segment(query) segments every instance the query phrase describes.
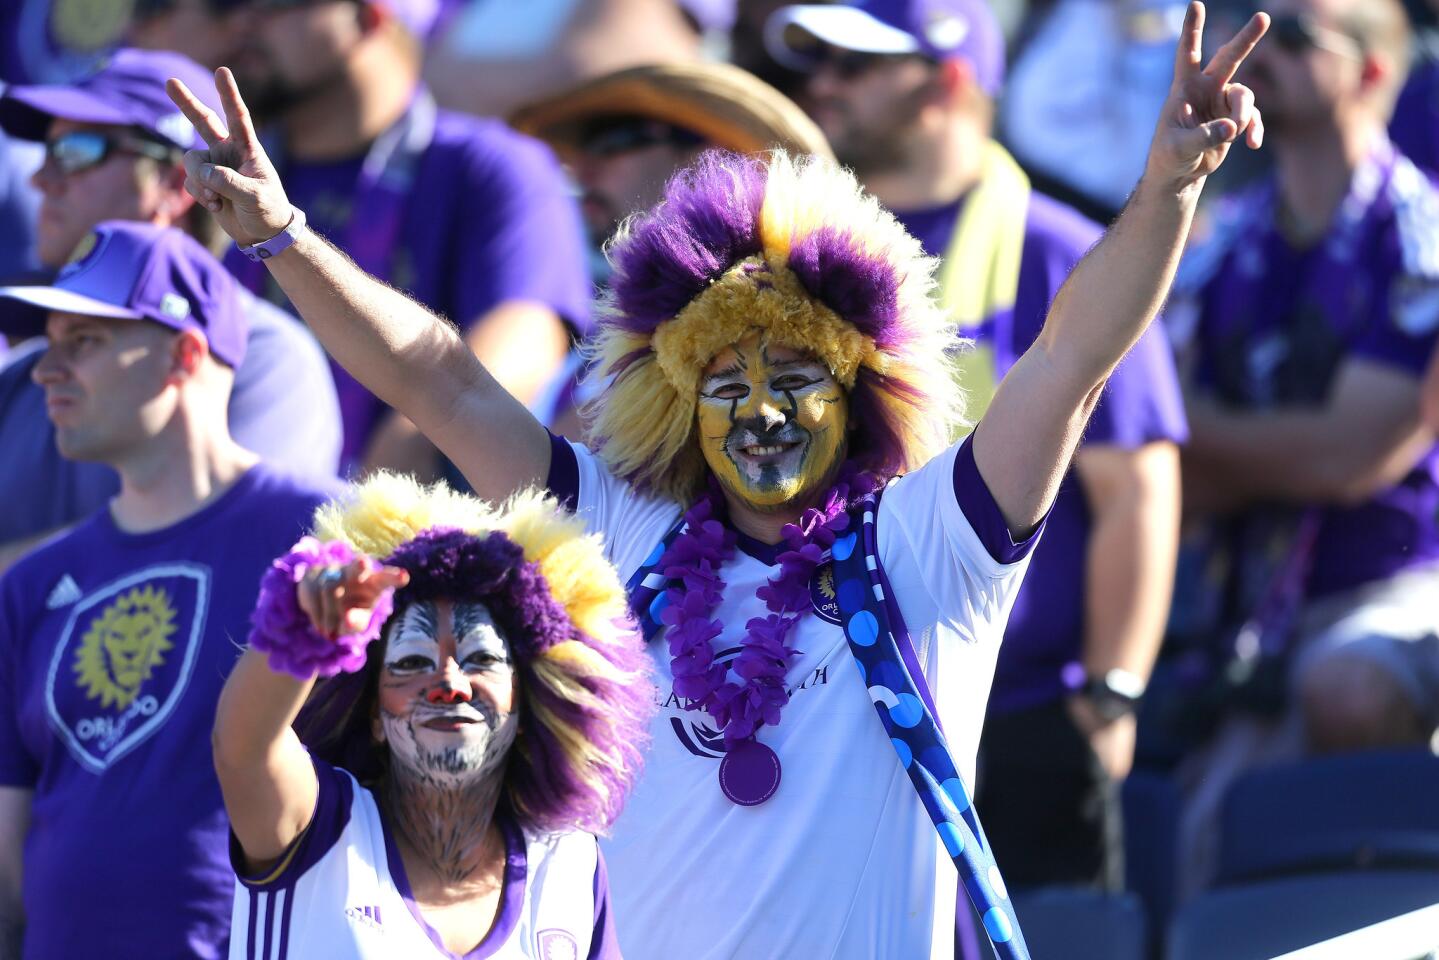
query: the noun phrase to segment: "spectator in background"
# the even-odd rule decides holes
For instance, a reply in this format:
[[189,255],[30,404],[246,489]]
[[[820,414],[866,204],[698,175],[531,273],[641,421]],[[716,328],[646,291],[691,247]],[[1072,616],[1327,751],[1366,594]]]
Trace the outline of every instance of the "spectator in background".
[[[532,403],[565,363],[573,339],[589,331],[589,291],[579,217],[557,164],[547,148],[499,123],[441,111],[419,80],[420,37],[429,29],[435,6],[422,0],[286,2],[251,0],[241,10],[246,30],[234,67],[261,121],[271,123],[271,154],[297,207],[359,265],[457,323],[468,344],[518,400]],[[345,470],[389,468],[428,480],[441,476],[442,460],[431,443],[334,364],[345,429]],[[261,263],[235,253],[227,261],[250,289],[284,303]]]
[[424,71],[443,106],[480,115],[504,116],[521,106],[587,80],[635,65],[660,62],[687,62],[704,58],[708,37],[722,38],[734,19],[734,0],[531,0],[525,3],[473,3],[456,14],[452,24],[433,45]]
[[226,423],[228,395],[247,346],[246,317],[233,278],[198,244],[178,230],[133,222],[107,222],[88,234],[81,258],[61,272],[54,287],[5,288],[2,293],[49,311],[44,328],[50,346],[34,369],[65,457],[107,464],[121,475],[121,491],[108,508],[24,558],[0,582],[0,953],[35,960],[86,955],[103,935],[107,957],[225,957],[234,885],[228,862],[228,825],[211,766],[209,730],[222,683],[238,657],[234,640],[246,634],[261,575],[303,530],[331,485],[289,479],[231,439]]
[[730,38],[730,62],[760,78],[788,96],[795,97],[800,95],[806,74],[782,63],[772,56],[764,40],[765,27],[771,15],[780,7],[788,5],[786,0],[738,0],[735,19]]
[[[1145,334],[1110,379],[1056,503],[1004,633],[983,738],[976,801],[1012,888],[1055,883],[1119,885],[1122,856],[1117,787],[1133,763],[1135,710],[1159,646],[1170,593],[1178,527],[1178,451],[1186,426],[1169,348],[1158,327]],[[979,347],[961,358],[961,381],[969,393],[967,417],[979,419],[1000,379],[1035,340],[1059,287],[1101,231],[1076,212],[1035,191],[1013,159],[989,137],[993,101],[1004,76],[1002,37],[990,12],[979,0],[899,1],[865,5],[797,6],[780,9],[768,30],[777,57],[810,68],[805,100],[839,156],[934,256],[941,257],[939,300]]]
[[233,14],[242,0],[135,0],[133,16],[126,35],[126,45],[147,50],[166,50],[182,54],[211,69],[229,63],[236,51],[239,32],[238,17]]
[[[29,181],[42,162],[43,155],[39,147],[10,137],[0,130],[0,222],[6,226],[0,238],[0,279],[13,280],[38,269],[34,246],[40,194]],[[0,341],[0,357],[5,356],[5,345]]]
[[1439,350],[1436,350],[1432,357],[1423,382],[1421,400],[1421,413],[1424,420],[1430,430],[1439,433]]
[[1390,135],[1397,149],[1432,177],[1439,175],[1439,11],[1435,0],[1407,0],[1406,7],[1414,33],[1414,53],[1407,80],[1397,100],[1389,126]]
[[1191,770],[1196,788],[1186,820],[1189,854],[1183,876],[1192,883],[1207,876],[1214,814],[1229,783],[1248,766],[1302,753],[1425,743],[1439,722],[1439,651],[1431,637],[1439,616],[1439,454],[1433,430],[1420,422],[1420,379],[1439,332],[1439,194],[1422,173],[1391,144],[1384,130],[1405,77],[1411,37],[1396,0],[1274,0],[1271,32],[1242,75],[1263,107],[1275,164],[1272,176],[1221,203],[1210,239],[1187,254],[1172,312],[1186,361],[1192,436],[1184,455],[1185,507],[1213,519],[1217,538],[1232,551],[1229,581],[1218,589],[1236,602],[1226,612],[1242,657],[1275,665],[1268,673],[1280,678],[1268,708],[1278,719],[1235,712]]
[[[215,249],[227,241],[185,189],[181,152],[196,143],[193,128],[168,100],[163,83],[170,76],[190,77],[212,89],[207,71],[177,54],[121,50],[97,73],[73,86],[9,87],[0,99],[0,129],[19,139],[44,142],[47,159],[32,179],[43,195],[35,242],[38,260],[53,271],[66,263],[78,243],[102,220],[125,219],[181,227]],[[337,470],[340,444],[339,412],[322,350],[299,321],[242,290],[236,294],[246,316],[249,341],[230,396],[230,428],[237,441],[276,466],[297,473],[332,477]],[[27,345],[0,373],[0,451],[26,469],[0,471],[0,501],[10,506],[0,513],[0,571],[46,535],[94,512],[119,490],[118,477],[103,462],[71,462],[58,454],[42,391],[30,379],[44,353],[43,339]],[[0,321],[39,328],[22,304],[0,305]]]
[[[661,199],[664,185],[677,170],[689,165],[704,149],[717,147],[748,154],[780,147],[795,155],[832,156],[822,133],[797,105],[761,81],[731,65],[711,63],[680,63],[642,66],[617,71],[518,110],[510,119],[515,128],[545,140],[568,166],[582,192],[581,209],[590,243],[593,282],[603,286],[610,270],[602,248],[627,216],[650,208]],[[549,402],[531,405],[538,418],[555,432],[579,441],[581,437],[580,409],[588,387],[579,380],[584,360],[575,350],[565,373],[553,383]]]
[[1186,5],[1182,0],[1058,0],[1039,22],[1035,34],[1016,59],[1010,74],[1001,108],[1000,125],[1004,139],[1027,170],[1045,186],[1097,218],[1107,222],[1120,210],[1142,169],[1153,126],[1163,100],[1163,77],[1168,76]]

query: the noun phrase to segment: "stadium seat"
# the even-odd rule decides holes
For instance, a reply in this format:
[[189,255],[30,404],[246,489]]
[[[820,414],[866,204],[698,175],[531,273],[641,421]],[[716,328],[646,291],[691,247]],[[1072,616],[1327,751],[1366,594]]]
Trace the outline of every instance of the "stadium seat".
[[[1439,870],[1389,871],[1344,871],[1240,885],[1205,893],[1180,910],[1169,930],[1167,960],[1265,960],[1439,902]],[[1362,960],[1388,960],[1380,956]]]
[[1439,758],[1423,750],[1369,752],[1318,758],[1249,773],[1235,784],[1225,801],[1220,827],[1220,853],[1215,887],[1315,870],[1341,870],[1349,868],[1439,868]]
[[1063,958],[1067,960],[1144,960],[1146,953],[1146,922],[1139,899],[1129,894],[1114,895],[1069,888],[1043,888],[1015,895],[1014,907],[1031,954],[1038,960],[1045,958]]

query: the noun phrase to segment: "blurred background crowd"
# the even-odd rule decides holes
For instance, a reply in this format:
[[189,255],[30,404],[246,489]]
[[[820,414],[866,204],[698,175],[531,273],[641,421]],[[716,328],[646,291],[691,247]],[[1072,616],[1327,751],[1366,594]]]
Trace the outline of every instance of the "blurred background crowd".
[[[1114,374],[1062,490],[1005,635],[981,749],[976,800],[1037,957],[1262,956],[1264,936],[1318,940],[1439,898],[1439,444],[1439,60],[1439,4],[1416,0],[1272,0],[1273,27],[1238,79],[1253,87],[1268,130],[1263,151],[1234,157],[1212,184],[1165,314]],[[11,0],[0,11],[0,282],[45,283],[98,222],[125,219],[186,231],[229,269],[249,331],[227,410],[233,437],[275,467],[316,478],[356,478],[382,467],[464,485],[427,438],[326,358],[259,263],[240,255],[185,192],[181,152],[197,143],[163,93],[168,76],[213,99],[209,69],[231,66],[294,204],[356,263],[453,321],[490,371],[558,434],[583,439],[585,340],[603,303],[606,241],[629,215],[653,204],[667,178],[707,148],[833,155],[941,261],[937,294],[975,345],[957,361],[976,418],[998,379],[1033,340],[1067,273],[1117,214],[1138,177],[1169,81],[1184,3],[1168,0],[900,0],[798,5],[762,0]],[[42,316],[15,300],[0,302],[0,570],[106,505],[129,458],[121,431],[57,450],[45,390],[72,374],[47,356]],[[0,830],[0,900],[19,898],[22,830]],[[1211,25],[1226,34],[1253,10],[1241,0],[1211,5]],[[44,771],[5,763],[4,784],[45,792]],[[35,678],[9,677],[12,714]]]

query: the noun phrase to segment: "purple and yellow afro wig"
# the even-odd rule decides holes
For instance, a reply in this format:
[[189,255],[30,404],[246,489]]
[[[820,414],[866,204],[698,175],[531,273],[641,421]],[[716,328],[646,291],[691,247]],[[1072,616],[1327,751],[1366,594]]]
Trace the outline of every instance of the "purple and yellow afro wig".
[[961,422],[963,402],[950,365],[958,336],[933,299],[935,262],[888,212],[862,190],[852,175],[826,160],[793,158],[780,151],[755,156],[711,151],[671,180],[658,207],[627,222],[608,250],[614,273],[595,347],[595,374],[608,382],[590,412],[595,448],[616,474],[684,503],[701,491],[706,469],[695,435],[695,413],[701,372],[716,353],[758,328],[769,342],[808,351],[827,364],[848,393],[853,434],[848,455],[862,468],[888,478],[921,465],[947,445]]
[[[549,831],[578,828],[603,833],[618,814],[639,771],[654,702],[649,659],[629,615],[624,590],[597,537],[584,532],[583,524],[538,491],[520,492],[498,508],[440,485],[425,487],[407,477],[381,473],[316,511],[314,535],[324,541],[337,541],[410,572],[410,583],[393,598],[396,612],[415,600],[442,598],[485,603],[510,646],[518,683],[522,723],[505,772],[505,794],[515,815],[534,830]],[[385,644],[372,642],[364,672],[343,674],[319,685],[295,725],[312,752],[367,781],[382,772],[381,749],[371,740],[368,703]]]

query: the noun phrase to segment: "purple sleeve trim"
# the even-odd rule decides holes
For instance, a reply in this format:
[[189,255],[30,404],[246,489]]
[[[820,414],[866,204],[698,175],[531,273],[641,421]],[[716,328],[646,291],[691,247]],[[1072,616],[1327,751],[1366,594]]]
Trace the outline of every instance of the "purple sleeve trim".
[[607,870],[603,855],[597,844],[595,873],[593,883],[594,909],[594,923],[588,956],[588,960],[621,960],[621,954],[614,928],[612,914],[609,908],[609,898]]
[[982,542],[992,559],[1001,564],[1012,564],[1026,557],[1036,544],[1048,518],[1048,512],[1028,537],[1018,543],[1014,540],[1000,509],[978,469],[972,449],[972,435],[962,440],[956,453],[953,471],[953,485],[957,503],[961,511]]
[[316,805],[309,824],[290,845],[275,865],[260,875],[247,875],[244,866],[244,854],[234,833],[230,833],[229,851],[232,866],[239,881],[250,889],[270,890],[291,886],[335,846],[348,824],[353,803],[353,783],[346,773],[320,760],[312,758],[318,785]]
[[549,436],[551,448],[551,455],[546,487],[550,493],[558,499],[563,507],[569,510],[574,510],[578,502],[579,490],[579,476],[577,455],[567,440],[551,433]]

